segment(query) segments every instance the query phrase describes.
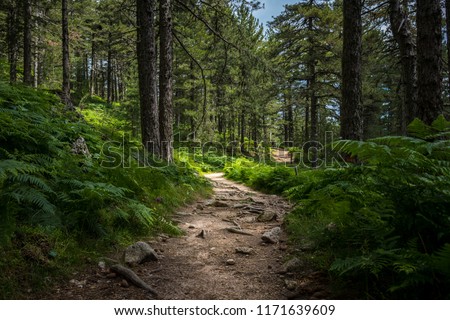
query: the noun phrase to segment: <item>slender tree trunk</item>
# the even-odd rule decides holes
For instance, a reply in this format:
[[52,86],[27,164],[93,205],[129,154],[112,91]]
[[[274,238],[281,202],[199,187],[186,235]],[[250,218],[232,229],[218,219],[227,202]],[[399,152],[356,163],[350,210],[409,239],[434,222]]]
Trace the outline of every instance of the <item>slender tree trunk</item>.
[[390,0],[390,22],[392,31],[395,39],[399,47],[402,73],[402,101],[401,124],[401,131],[403,135],[407,135],[407,125],[418,115],[417,104],[418,95],[417,86],[417,73],[416,52],[416,48],[411,31],[411,24],[408,17],[408,13],[402,7],[400,0]]
[[[305,143],[309,141],[310,137],[310,129],[309,131],[310,123],[310,106],[311,105],[307,104],[305,106],[305,114],[304,129],[304,133],[303,137],[304,139],[303,143]],[[309,87],[309,84],[308,85]]]
[[156,66],[156,58],[155,25],[154,27],[156,0],[136,0],[137,10],[137,31],[138,37],[137,46],[138,60],[139,88],[141,115],[141,128],[142,142],[145,148],[154,154],[159,155],[160,138],[159,129],[159,119],[156,88],[156,77],[157,73]]
[[27,85],[33,86],[32,69],[32,46],[31,23],[31,0],[23,0],[23,10],[24,28],[23,51],[23,82]]
[[448,77],[449,93],[450,91],[450,40],[450,0],[446,0],[445,2],[446,12],[446,22],[447,42],[447,57],[448,73]]
[[442,17],[441,9],[439,0],[417,0],[417,52],[418,74],[418,92],[419,96],[418,100],[419,114],[420,119],[430,125],[437,117],[443,113],[442,88],[441,70],[442,48],[442,33],[441,29]]
[[[310,120],[311,124],[310,131],[309,141],[308,145],[311,152],[308,152],[308,157],[313,156],[309,160],[311,161],[311,165],[313,168],[317,167],[318,155],[318,100],[316,92],[317,89],[316,86],[317,79],[316,74],[316,61],[314,49],[314,43],[311,35],[308,40],[309,44],[308,57],[308,76],[309,74],[308,88],[310,95]],[[308,29],[310,33],[314,32],[313,18],[311,16],[308,20]],[[310,6],[314,5],[313,1],[310,1]]]
[[18,21],[17,4],[17,0],[10,0],[8,4],[7,23],[8,27],[7,32],[8,56],[9,69],[9,73],[10,83],[12,84],[16,83],[17,79],[17,71],[18,49]]
[[71,87],[70,80],[70,63],[69,40],[69,36],[68,13],[67,0],[62,0],[62,44],[63,66],[63,73],[62,96],[62,100],[65,105],[67,110],[73,111],[75,109],[71,100],[71,96],[70,91]]
[[362,94],[361,69],[362,35],[362,0],[344,0],[343,4],[344,20],[343,25],[344,29],[343,34],[342,80],[342,104],[340,112],[341,132],[341,139],[361,140],[363,137],[363,114],[361,98]]
[[96,89],[97,73],[97,62],[95,46],[96,48],[95,35],[95,34],[93,32],[92,36],[91,51],[91,67],[90,82],[90,86],[89,91],[91,96],[97,93]]
[[160,86],[159,113],[161,148],[161,157],[168,162],[173,162],[173,150],[172,150],[173,134],[173,56],[172,15],[171,0],[160,0],[160,80],[159,82]]
[[113,101],[112,96],[113,92],[112,89],[112,80],[113,82],[112,74],[113,70],[112,59],[112,50],[111,46],[112,38],[112,34],[110,31],[108,34],[108,42],[107,63],[107,103],[109,104]]

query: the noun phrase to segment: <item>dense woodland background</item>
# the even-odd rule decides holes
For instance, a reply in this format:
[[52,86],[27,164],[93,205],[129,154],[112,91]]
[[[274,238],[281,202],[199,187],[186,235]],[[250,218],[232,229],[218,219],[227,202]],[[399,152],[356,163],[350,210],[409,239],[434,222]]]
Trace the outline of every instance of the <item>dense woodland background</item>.
[[[209,185],[196,172],[225,170],[227,176],[267,192],[282,193],[298,204],[286,222],[293,246],[309,242],[311,262],[328,272],[338,285],[351,284],[357,298],[449,298],[450,266],[450,125],[448,121],[450,96],[450,46],[447,39],[450,11],[450,1],[413,0],[305,0],[289,6],[264,29],[252,14],[262,6],[258,1],[198,0],[77,0],[3,0],[0,9],[0,223],[2,298],[26,297],[27,288],[45,288],[47,276],[58,277],[78,266],[85,252],[103,252],[112,244],[126,245],[139,235],[180,232],[170,221],[170,212],[184,203],[209,192]],[[273,148],[288,150],[292,158],[285,166],[272,161]]]

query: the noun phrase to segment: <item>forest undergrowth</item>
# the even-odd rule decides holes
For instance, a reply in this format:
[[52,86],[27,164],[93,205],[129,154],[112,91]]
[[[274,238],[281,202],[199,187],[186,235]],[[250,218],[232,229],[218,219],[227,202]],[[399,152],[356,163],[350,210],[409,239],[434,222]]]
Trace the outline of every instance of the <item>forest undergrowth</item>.
[[0,271],[0,298],[25,298],[29,292],[42,290],[58,277],[68,275],[72,270],[117,246],[129,244],[139,236],[148,237],[157,233],[179,234],[178,228],[171,223],[170,215],[176,208],[210,192],[210,187],[207,181],[185,165],[165,165],[149,158],[142,150],[137,142],[125,137],[131,136],[131,130],[119,111],[121,106],[107,104],[100,98],[92,97],[84,99],[80,105],[82,112],[66,112],[54,93],[17,86],[11,86],[0,80]]
[[228,178],[243,182],[252,187],[270,193],[283,194],[295,203],[296,207],[287,217],[286,224],[293,246],[304,247],[305,243],[312,251],[306,255],[333,278],[338,290],[356,290],[360,298],[379,299],[450,299],[450,160],[450,123],[440,116],[430,127],[416,119],[409,127],[409,137],[389,136],[364,141],[339,141],[334,148],[346,154],[351,163],[335,163],[334,167],[311,169],[293,168],[280,163],[270,165],[258,163],[248,159],[239,159],[227,165],[225,171]]

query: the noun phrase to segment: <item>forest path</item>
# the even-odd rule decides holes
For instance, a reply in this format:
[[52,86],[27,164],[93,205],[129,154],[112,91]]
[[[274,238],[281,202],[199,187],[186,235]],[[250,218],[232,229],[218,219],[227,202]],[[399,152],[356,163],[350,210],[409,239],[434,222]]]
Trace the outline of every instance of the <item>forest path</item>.
[[[152,283],[165,299],[283,299],[284,281],[276,273],[284,261],[286,246],[283,235],[279,244],[264,244],[260,238],[264,232],[281,225],[285,213],[290,209],[290,205],[283,199],[277,196],[261,194],[243,186],[225,179],[222,174],[211,174],[206,176],[212,181],[214,188],[214,195],[212,199],[204,200],[182,210],[176,218],[181,228],[186,232],[186,236],[152,244],[163,250],[164,257],[161,262],[162,271],[157,275],[166,279]],[[253,235],[247,235],[230,233],[226,228],[234,228]],[[258,223],[258,217],[262,214],[266,215],[269,221]],[[240,249],[250,251],[250,254],[235,252]],[[202,231],[205,235],[204,239],[198,236]]]
[[[207,175],[214,187],[213,198],[201,200],[178,211],[173,218],[186,235],[179,237],[160,236],[148,242],[160,256],[160,260],[156,262],[148,262],[131,268],[137,275],[159,293],[159,299],[170,300],[205,300],[239,299],[272,300],[298,297],[303,299],[318,298],[326,292],[319,278],[324,276],[309,270],[300,275],[283,271],[289,252],[286,242],[286,233],[282,232],[279,243],[263,243],[261,236],[267,231],[282,225],[284,216],[291,208],[290,204],[284,199],[278,196],[259,193],[247,187],[225,179],[221,173]],[[99,267],[93,264],[88,270],[75,276],[70,282],[59,286],[44,299],[148,299],[152,297],[143,290],[134,286],[130,286],[121,278],[101,271]],[[241,230],[252,235],[232,233],[229,228]]]

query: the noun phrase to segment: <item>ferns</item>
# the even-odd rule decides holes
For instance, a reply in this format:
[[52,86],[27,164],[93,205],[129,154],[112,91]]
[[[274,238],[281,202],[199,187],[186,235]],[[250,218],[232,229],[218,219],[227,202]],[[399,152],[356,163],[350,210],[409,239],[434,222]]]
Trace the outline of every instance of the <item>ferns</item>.
[[[192,171],[172,167],[160,170],[149,168],[136,168],[137,163],[130,157],[130,168],[107,169],[102,167],[101,147],[106,136],[84,120],[61,112],[62,108],[55,96],[26,88],[9,86],[0,81],[0,171],[0,232],[2,236],[1,243],[8,242],[14,232],[22,225],[35,225],[56,227],[67,232],[84,236],[102,237],[108,234],[113,235],[116,230],[125,229],[130,233],[147,233],[158,228],[177,233],[178,229],[166,221],[162,214],[170,210],[171,206],[181,204],[203,185],[200,179],[193,176]],[[105,112],[98,106],[93,109],[88,109],[87,120],[95,122],[99,126],[107,114],[109,124],[106,131],[116,131],[117,125],[124,127],[124,122]],[[71,143],[80,136],[85,138],[93,155],[89,158],[71,153]],[[165,195],[171,200],[157,207],[153,201],[156,197]],[[188,193],[181,194],[182,185],[187,183],[191,189]]]
[[257,165],[246,160],[237,161],[227,171],[228,176],[269,191],[279,192],[284,190],[284,194],[297,203],[296,209],[287,217],[287,226],[293,239],[302,241],[306,238],[314,243],[314,247],[327,250],[331,257],[330,270],[340,277],[349,277],[357,281],[364,279],[364,288],[369,296],[410,298],[423,297],[446,297],[450,295],[450,264],[450,123],[440,116],[430,127],[416,119],[409,127],[412,137],[384,137],[363,141],[339,141],[335,148],[357,159],[357,163],[344,168],[332,168],[300,171],[297,176],[288,173],[288,169]]

